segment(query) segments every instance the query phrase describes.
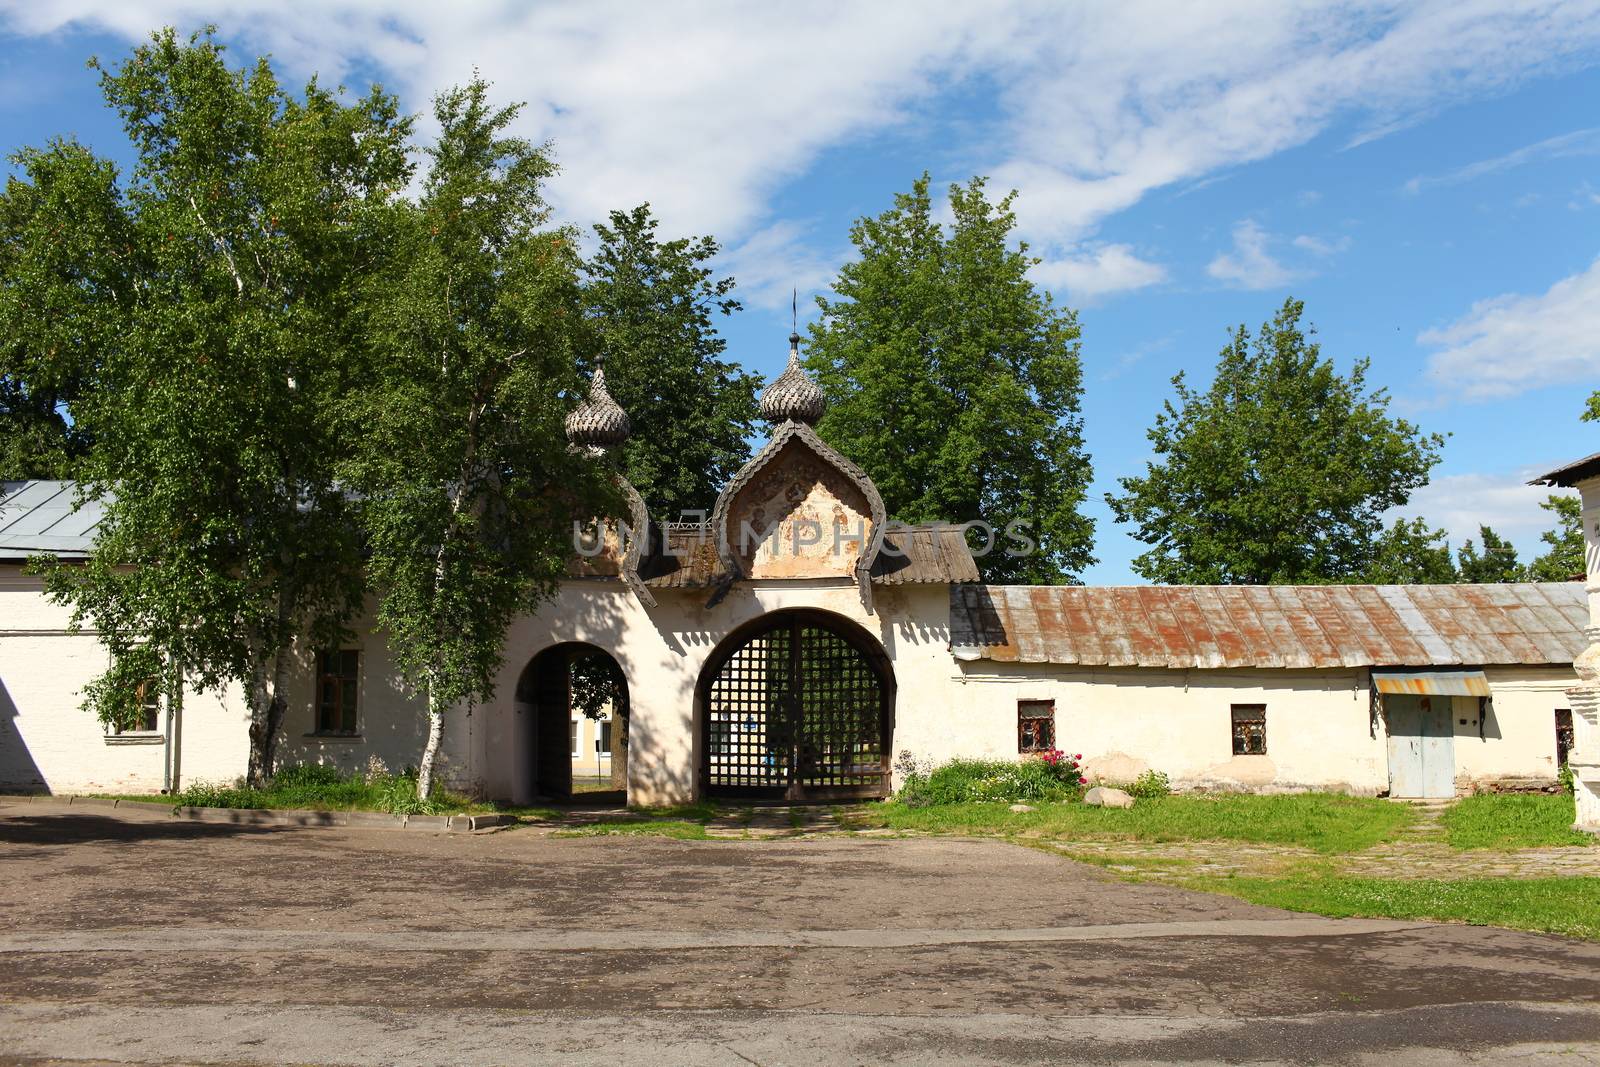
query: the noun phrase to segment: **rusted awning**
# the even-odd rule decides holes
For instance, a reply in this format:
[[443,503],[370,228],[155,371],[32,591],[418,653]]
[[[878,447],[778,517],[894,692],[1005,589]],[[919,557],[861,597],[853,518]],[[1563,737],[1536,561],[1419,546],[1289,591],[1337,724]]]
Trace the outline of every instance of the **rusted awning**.
[[1490,697],[1492,693],[1484,673],[1476,670],[1432,671],[1398,670],[1373,670],[1371,674],[1374,687],[1378,692],[1386,694],[1466,696]]

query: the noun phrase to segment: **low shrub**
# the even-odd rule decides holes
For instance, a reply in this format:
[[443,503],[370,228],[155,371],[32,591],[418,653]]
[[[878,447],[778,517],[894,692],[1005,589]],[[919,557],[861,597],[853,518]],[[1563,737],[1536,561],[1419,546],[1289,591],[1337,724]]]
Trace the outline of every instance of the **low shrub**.
[[1558,771],[1557,778],[1558,785],[1566,795],[1571,796],[1575,793],[1574,773],[1569,761],[1562,764]]
[[913,771],[907,775],[896,799],[909,807],[976,802],[1000,802],[1069,800],[1081,795],[1085,782],[1079,770],[1078,757],[1055,751],[1015,761],[992,759],[955,759],[929,772]]
[[201,781],[192,782],[172,799],[179,806],[267,809],[372,810],[401,814],[431,814],[442,810],[453,811],[473,806],[472,799],[437,786],[426,800],[417,796],[415,770],[396,775],[384,773],[343,775],[337,768],[320,765],[298,765],[283,768],[261,789]]
[[1170,780],[1167,774],[1152,769],[1146,771],[1133,781],[1121,787],[1133,797],[1143,799],[1152,799],[1165,797],[1171,794]]

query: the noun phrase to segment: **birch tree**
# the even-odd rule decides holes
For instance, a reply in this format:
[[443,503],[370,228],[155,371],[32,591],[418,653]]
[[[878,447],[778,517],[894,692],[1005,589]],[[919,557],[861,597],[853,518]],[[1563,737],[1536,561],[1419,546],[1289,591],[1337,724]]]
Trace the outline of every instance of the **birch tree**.
[[250,713],[249,781],[269,778],[297,639],[332,640],[360,601],[359,546],[346,498],[333,479],[339,448],[328,411],[342,391],[358,341],[360,279],[384,259],[388,215],[411,175],[405,147],[410,124],[378,88],[355,100],[311,82],[300,94],[282,88],[266,59],[238,70],[208,33],[182,39],[167,29],[113,67],[95,64],[106,101],[120,115],[135,161],[129,177],[67,140],[22,155],[23,183],[8,199],[29,209],[9,214],[9,252],[0,262],[6,344],[37,382],[75,382],[74,428],[94,443],[80,469],[82,495],[105,506],[96,546],[84,567],[45,567],[51,594],[72,606],[74,623],[93,625],[111,649],[112,667],[88,693],[102,717],[116,716],[154,664],[176,665],[200,688],[243,687]]
[[358,491],[368,551],[368,576],[379,602],[377,618],[401,675],[425,700],[427,731],[417,782],[419,802],[428,802],[448,709],[490,697],[510,621],[552,593],[572,553],[572,521],[596,514],[608,491],[598,466],[566,450],[562,423],[592,334],[584,324],[574,232],[550,227],[542,187],[555,168],[546,150],[505,134],[518,109],[490,107],[485,82],[477,80],[437,97],[433,108],[439,131],[418,202],[403,206],[393,270],[376,281],[368,304],[371,349],[343,418],[353,451],[345,476]]

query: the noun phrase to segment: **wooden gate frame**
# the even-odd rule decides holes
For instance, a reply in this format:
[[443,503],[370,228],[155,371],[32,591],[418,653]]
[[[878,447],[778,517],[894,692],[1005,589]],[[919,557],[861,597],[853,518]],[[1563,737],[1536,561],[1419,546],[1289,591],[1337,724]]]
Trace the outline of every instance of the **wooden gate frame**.
[[710,691],[712,683],[728,661],[754,637],[776,628],[786,621],[802,626],[810,624],[831,632],[861,654],[877,677],[880,691],[881,773],[878,787],[845,787],[804,790],[798,781],[791,781],[783,794],[764,787],[723,787],[717,794],[783,802],[801,802],[882,798],[890,795],[892,754],[897,688],[892,662],[878,639],[851,618],[823,609],[801,607],[777,609],[764,613],[740,625],[718,642],[701,666],[695,689],[693,716],[693,742],[696,747],[696,795],[701,798],[710,797]]

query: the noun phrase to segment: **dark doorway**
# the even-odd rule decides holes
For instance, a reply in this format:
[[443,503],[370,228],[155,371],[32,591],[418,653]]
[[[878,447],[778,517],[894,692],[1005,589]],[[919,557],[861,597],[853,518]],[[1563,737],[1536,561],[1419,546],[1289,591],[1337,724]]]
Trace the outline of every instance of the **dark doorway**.
[[887,796],[894,682],[889,662],[877,640],[847,620],[819,611],[795,610],[769,614],[739,629],[717,647],[702,672],[697,694],[701,728],[701,778],[705,795],[799,801]]
[[[518,682],[517,703],[531,714],[529,766],[533,798],[561,801],[580,799],[602,803],[621,802],[625,799],[627,775],[626,762],[629,709],[628,686],[620,666],[610,654],[592,644],[569,642],[540,651],[529,663]],[[611,716],[609,769],[604,781],[588,782],[575,794],[573,764],[594,754],[577,751],[575,738],[597,732],[580,729],[583,719],[598,719],[603,712]]]

